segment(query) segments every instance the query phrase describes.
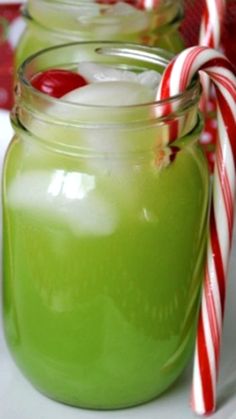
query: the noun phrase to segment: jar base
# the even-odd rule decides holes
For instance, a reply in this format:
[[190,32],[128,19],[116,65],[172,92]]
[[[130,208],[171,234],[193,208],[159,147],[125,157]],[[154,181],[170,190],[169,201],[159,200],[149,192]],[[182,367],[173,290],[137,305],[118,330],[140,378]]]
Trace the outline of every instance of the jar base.
[[175,386],[179,385],[185,373],[186,367],[185,367],[184,371],[174,379],[171,383],[167,385],[161,390],[153,395],[140,400],[141,401],[133,401],[129,403],[119,403],[111,405],[100,403],[102,404],[97,404],[87,403],[71,401],[57,397],[44,391],[36,385],[26,377],[31,386],[43,396],[49,400],[56,402],[69,407],[74,408],[85,410],[96,411],[110,411],[130,409],[144,405],[153,402],[157,399],[161,397],[167,392],[171,391]]

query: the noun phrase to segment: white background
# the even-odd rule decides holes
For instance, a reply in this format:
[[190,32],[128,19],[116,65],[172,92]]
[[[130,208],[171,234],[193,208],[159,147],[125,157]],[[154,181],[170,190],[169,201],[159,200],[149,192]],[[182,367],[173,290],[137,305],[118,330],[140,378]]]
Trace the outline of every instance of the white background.
[[[195,417],[189,407],[189,394],[191,382],[191,364],[178,381],[171,389],[158,399],[145,405],[135,408],[117,411],[99,412],[71,408],[52,401],[43,396],[36,391],[31,386],[24,378],[15,366],[6,348],[2,332],[1,320],[0,323],[0,419],[190,419]],[[227,300],[227,305],[224,329],[222,355],[220,373],[220,378],[218,388],[218,411],[214,414],[213,419],[236,419],[236,277],[236,233],[234,237],[233,250],[230,267]],[[6,148],[11,136],[11,129],[9,123],[9,117],[7,112],[0,111],[0,170],[2,167],[2,163]]]

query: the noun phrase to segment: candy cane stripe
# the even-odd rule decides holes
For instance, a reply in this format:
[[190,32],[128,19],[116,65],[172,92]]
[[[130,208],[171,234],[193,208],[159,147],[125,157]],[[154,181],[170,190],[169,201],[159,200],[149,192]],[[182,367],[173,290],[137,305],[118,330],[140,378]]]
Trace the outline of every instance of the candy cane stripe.
[[[212,249],[211,248],[211,253],[209,252],[208,251],[208,256],[205,273],[206,272],[208,276],[208,280],[210,281],[211,290],[214,295],[214,299],[216,307],[217,325],[220,332],[222,325],[222,317],[221,308],[220,293],[217,275],[214,260],[212,257]],[[209,240],[209,247],[211,246],[211,242]]]
[[233,102],[234,102],[234,107],[230,100],[226,101],[225,97],[223,95],[219,90],[217,94],[218,101],[221,103],[220,107],[222,120],[223,124],[228,136],[232,150],[232,154],[234,158],[235,162],[236,160],[236,144],[233,126],[234,128],[236,118],[233,112],[235,112],[235,106],[236,96],[235,98]]
[[205,410],[205,407],[203,398],[203,394],[201,378],[199,364],[199,359],[197,349],[195,350],[194,361],[194,369],[196,372],[196,374],[194,374],[193,381],[192,393],[191,396],[193,408],[196,412],[196,407],[198,407],[198,410],[200,414],[204,414]]
[[202,53],[200,52],[194,48],[192,48],[192,50],[189,55],[188,60],[187,59],[185,65],[183,68],[181,75],[180,84],[179,88],[182,90],[183,90],[185,85],[189,83],[189,79],[192,78],[193,67],[197,57]]
[[221,148],[219,147],[217,151],[217,155],[216,162],[220,185],[221,183],[221,190],[223,194],[224,203],[226,210],[228,222],[229,235],[230,241],[230,243],[232,239],[233,223],[233,198],[231,194],[230,188],[229,181],[227,174],[225,171],[224,162],[222,156]]
[[218,346],[220,341],[221,325],[218,324],[217,319],[217,310],[214,298],[211,287],[212,286],[209,274],[208,269],[206,269],[205,288],[205,293],[204,294],[210,297],[206,299],[206,303],[209,320],[209,323],[211,324],[210,331],[211,335],[212,333],[212,338],[214,347],[215,359],[217,359],[218,355]]
[[[215,173],[215,178],[217,182],[217,187],[215,187],[214,194],[214,200],[217,200],[218,205],[217,208],[217,213],[215,213],[215,219],[217,235],[218,239],[220,236],[219,243],[221,249],[225,245],[228,252],[228,245],[230,238],[229,228],[224,228],[224,227],[228,220],[227,217],[227,212],[225,206],[224,199],[219,179],[219,176],[217,170]],[[222,261],[223,265],[224,272],[226,272],[226,266],[228,261],[226,257],[227,252],[221,252]]]
[[[206,345],[205,340],[206,342],[203,326],[203,321],[202,312],[200,312],[199,324],[198,333],[197,352],[199,360],[199,372],[201,383],[201,390],[203,398],[204,409],[201,413],[210,412],[214,411],[215,406],[214,405],[214,391],[212,383],[211,376],[209,361]],[[198,401],[195,397],[196,411],[198,408]],[[202,380],[203,375],[205,378],[205,380]]]
[[200,31],[200,39],[199,41],[200,45],[204,45],[213,48],[218,48],[220,40],[221,30],[224,12],[225,10],[225,1],[221,0],[206,0],[206,4],[204,12],[201,26]]
[[[204,291],[203,295],[202,304],[201,310],[202,308],[202,313],[204,321],[203,323],[204,335],[206,343],[206,352],[208,357],[210,373],[211,377],[213,377],[212,384],[213,398],[214,400],[215,396],[216,387],[214,383],[216,382],[216,368],[217,362],[216,351],[215,351],[217,344],[217,333],[215,334],[216,331],[214,330],[215,326],[216,326],[214,320],[212,324],[213,317],[212,319],[211,315],[212,311],[210,309],[211,306],[208,301],[208,305],[206,300],[210,300],[211,299],[206,299],[206,295]],[[213,340],[216,339],[216,341]]]
[[221,147],[218,147],[216,159],[216,165],[217,173],[221,187],[220,189],[223,195],[223,199],[226,210],[228,221],[229,226],[232,230],[233,224],[233,198],[231,194],[228,176],[227,172],[225,170],[225,166],[224,168],[225,163],[223,159]]
[[217,259],[217,263],[215,264],[215,268],[217,273],[218,283],[220,291],[220,293],[222,314],[222,317],[224,312],[225,296],[225,279],[224,266],[223,264],[221,252],[216,227],[214,212],[214,210],[212,207],[210,218],[210,228],[211,234],[210,238],[212,251],[213,253],[213,257],[216,262]]
[[[208,70],[207,72],[210,77],[214,82],[215,85],[220,86],[220,88],[221,92],[226,99],[228,101],[232,101],[232,105],[235,101],[235,98],[233,94],[234,89],[234,85],[230,80],[226,80],[227,76],[228,75],[222,74],[215,75],[214,71]],[[231,109],[232,115],[235,115],[236,113],[234,108]]]
[[[234,131],[233,126],[234,128],[234,119],[236,122],[236,117],[231,119],[229,122],[222,116],[222,112],[218,111],[219,129],[219,141],[221,141],[221,148],[223,156],[223,160],[225,165],[225,169],[223,170],[227,170],[231,193],[234,197],[235,183],[235,154],[236,152],[234,139],[234,135],[232,135]],[[231,127],[232,131],[231,133],[229,127]],[[224,142],[221,140],[224,139]],[[230,106],[229,111],[230,113]],[[227,125],[226,127],[225,122]],[[230,102],[231,105],[231,101]]]

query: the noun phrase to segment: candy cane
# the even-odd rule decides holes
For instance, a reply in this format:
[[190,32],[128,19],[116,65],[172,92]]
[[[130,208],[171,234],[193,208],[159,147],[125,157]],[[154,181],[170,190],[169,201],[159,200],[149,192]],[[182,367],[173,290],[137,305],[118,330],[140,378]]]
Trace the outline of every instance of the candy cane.
[[[226,0],[205,0],[205,5],[201,22],[199,40],[199,45],[203,46],[207,46],[211,48],[219,49],[221,38],[224,17],[226,9]],[[200,106],[203,111],[206,111],[206,107],[207,101],[209,95],[210,85],[209,79],[206,74],[203,74],[201,82],[204,94],[203,94]]]
[[[219,137],[217,145],[213,185],[213,192],[210,217],[210,226],[201,305],[196,342],[193,377],[192,398],[192,409],[199,414],[209,414],[215,410],[216,396],[216,386],[218,371],[225,299],[227,269],[232,237],[233,226],[235,183],[236,137],[236,79],[233,73],[231,64],[222,54],[212,49],[204,47],[192,47],[184,51],[171,62],[163,75],[157,95],[157,100],[171,97],[184,91],[198,72],[202,71],[208,75],[215,87],[217,100],[217,111],[219,131]],[[162,111],[166,114],[171,110],[167,107]]]
[[207,46],[211,48],[217,48],[219,47],[222,29],[222,25],[226,6],[225,0],[205,0],[205,8],[203,14],[200,30],[199,44],[203,46]]
[[[205,6],[203,13],[200,30],[199,45],[206,46],[217,49],[219,49],[222,35],[223,25],[226,8],[226,0],[204,0]],[[207,155],[210,172],[213,172],[213,167],[212,160],[214,163],[215,155],[213,149],[215,148],[215,144],[217,140],[217,124],[213,116],[209,116],[212,106],[214,109],[215,99],[212,94],[210,81],[208,76],[204,73],[201,76],[201,81],[203,92],[200,103],[200,109],[205,113],[205,126],[204,131],[201,137],[200,142],[207,151]],[[205,141],[207,141],[208,146],[205,145]],[[210,130],[208,129],[210,124]]]

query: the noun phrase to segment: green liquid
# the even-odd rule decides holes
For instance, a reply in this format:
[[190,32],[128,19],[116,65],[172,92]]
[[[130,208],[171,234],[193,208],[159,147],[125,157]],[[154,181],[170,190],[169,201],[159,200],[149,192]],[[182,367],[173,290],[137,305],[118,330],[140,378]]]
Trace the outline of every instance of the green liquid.
[[[94,408],[117,408],[138,404],[154,398],[166,389],[179,375],[191,354],[196,326],[205,250],[208,191],[208,182],[206,164],[198,145],[186,146],[166,169],[159,170],[148,160],[139,164],[124,163],[121,170],[119,163],[109,166],[96,165],[93,161],[67,158],[39,148],[34,154],[29,146],[16,138],[10,146],[5,163],[4,176],[4,305],[5,330],[8,344],[19,367],[35,386],[50,397],[72,405]],[[81,185],[73,190],[68,189],[75,172]],[[46,192],[42,200],[43,187]]]

